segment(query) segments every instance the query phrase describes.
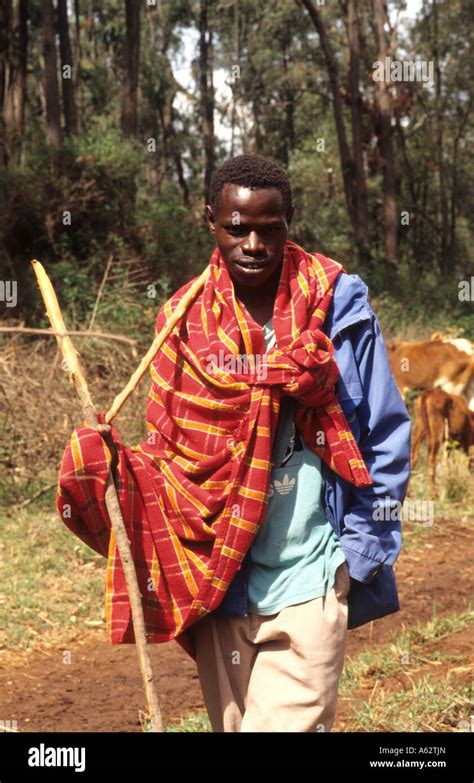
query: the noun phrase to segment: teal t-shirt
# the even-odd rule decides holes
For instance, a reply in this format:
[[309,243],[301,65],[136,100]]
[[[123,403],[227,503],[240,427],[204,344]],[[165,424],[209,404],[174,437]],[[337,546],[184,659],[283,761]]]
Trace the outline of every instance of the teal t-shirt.
[[[261,615],[270,615],[278,612],[285,607],[323,596],[333,587],[337,568],[346,560],[338,540],[330,523],[325,516],[321,503],[322,479],[320,458],[308,448],[301,437],[301,450],[295,449],[291,457],[281,466],[274,466],[271,474],[269,503],[266,517],[251,547],[251,565],[248,589],[248,603],[250,612]],[[264,327],[265,345],[268,352],[275,344],[275,337],[271,319]]]

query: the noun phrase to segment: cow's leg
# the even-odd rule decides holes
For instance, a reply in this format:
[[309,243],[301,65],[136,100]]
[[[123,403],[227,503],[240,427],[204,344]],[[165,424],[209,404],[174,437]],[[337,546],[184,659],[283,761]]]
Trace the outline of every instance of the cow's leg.
[[469,411],[466,411],[458,400],[455,405],[451,405],[448,411],[449,433],[449,438],[458,442],[466,455],[469,455],[469,449],[471,441],[471,425]]
[[437,495],[436,484],[436,462],[438,453],[441,445],[444,439],[444,416],[438,411],[432,409],[428,413],[428,436],[429,440],[428,457],[431,493],[431,498],[435,499]]
[[470,445],[471,441],[471,428],[469,419],[466,416],[464,421],[461,435],[461,439],[460,443],[463,450],[466,455],[469,456]]
[[422,398],[420,395],[415,402],[415,419],[412,436],[411,468],[414,468],[418,459],[419,448],[427,433],[423,419],[422,410]]

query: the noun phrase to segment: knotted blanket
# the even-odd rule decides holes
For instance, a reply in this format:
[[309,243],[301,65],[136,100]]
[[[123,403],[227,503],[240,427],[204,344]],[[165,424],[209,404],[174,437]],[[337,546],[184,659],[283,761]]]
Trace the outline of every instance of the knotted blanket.
[[[147,400],[147,438],[135,447],[124,447],[115,428],[111,431],[118,446],[117,489],[137,571],[149,642],[164,642],[174,638],[218,606],[264,520],[267,508],[272,449],[282,394],[297,398],[296,422],[306,442],[331,469],[358,488],[373,483],[336,397],[337,368],[331,342],[321,329],[331,301],[335,278],[344,271],[341,265],[322,255],[308,253],[292,241],[286,242],[280,280],[272,318],[278,347],[265,356],[263,331],[238,302],[231,279],[217,247],[212,253],[208,280],[186,314],[167,339],[151,364],[152,385]],[[134,642],[127,588],[103,498],[112,455],[103,438],[91,427],[77,427],[65,451],[60,471],[57,508],[65,524],[84,542],[107,557],[106,613],[111,643]],[[192,281],[178,290],[160,309],[155,330],[159,331]]]

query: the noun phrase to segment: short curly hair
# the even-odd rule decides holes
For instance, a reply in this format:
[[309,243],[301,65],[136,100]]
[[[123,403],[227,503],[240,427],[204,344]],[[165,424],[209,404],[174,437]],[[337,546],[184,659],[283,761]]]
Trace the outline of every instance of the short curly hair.
[[264,188],[273,188],[278,190],[282,195],[285,212],[288,213],[292,207],[292,194],[289,179],[284,169],[275,160],[256,154],[242,154],[229,159],[214,171],[211,181],[209,201],[212,210],[215,215],[219,208],[219,198],[225,184],[234,184],[253,189]]

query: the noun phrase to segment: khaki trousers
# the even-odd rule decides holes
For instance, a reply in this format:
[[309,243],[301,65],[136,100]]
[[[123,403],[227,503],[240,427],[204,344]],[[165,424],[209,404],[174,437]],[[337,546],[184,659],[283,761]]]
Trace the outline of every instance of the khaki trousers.
[[211,613],[190,628],[196,649],[196,662],[204,699],[214,732],[330,732],[335,716],[339,679],[343,668],[347,631],[347,595],[351,586],[347,566],[345,562],[337,569],[334,587],[325,596],[287,607],[270,617],[250,614],[245,617],[216,617]]

